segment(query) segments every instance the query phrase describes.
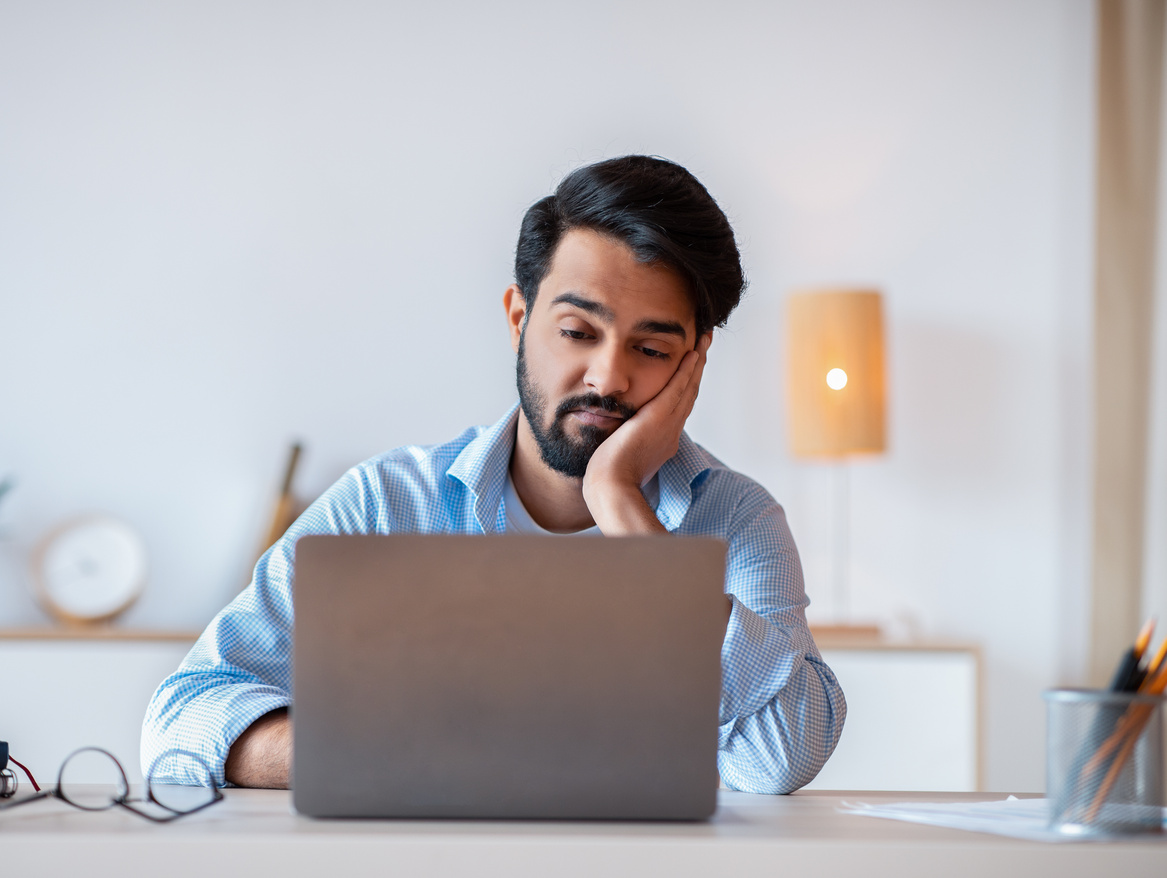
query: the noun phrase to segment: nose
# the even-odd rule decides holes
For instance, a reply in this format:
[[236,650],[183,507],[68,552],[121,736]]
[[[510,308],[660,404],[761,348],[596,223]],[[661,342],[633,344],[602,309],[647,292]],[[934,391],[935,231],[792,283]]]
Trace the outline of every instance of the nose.
[[630,376],[627,355],[621,346],[613,344],[604,344],[597,347],[590,358],[583,382],[591,391],[602,396],[618,397],[627,392],[630,386]]

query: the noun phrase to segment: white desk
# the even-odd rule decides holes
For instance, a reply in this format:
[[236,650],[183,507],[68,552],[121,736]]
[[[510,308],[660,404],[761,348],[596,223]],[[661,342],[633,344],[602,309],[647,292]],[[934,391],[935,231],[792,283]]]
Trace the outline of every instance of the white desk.
[[804,792],[783,798],[723,792],[713,821],[701,824],[367,821],[316,821],[291,814],[287,792],[228,790],[226,800],[203,812],[165,826],[157,826],[121,810],[83,814],[58,801],[37,802],[0,814],[0,869],[12,875],[76,875],[88,878],[187,878],[381,875],[404,876],[549,876],[567,878],[603,876],[846,876],[852,878],[960,876],[1161,876],[1167,873],[1167,841],[1144,840],[1110,844],[1043,844],[836,813],[839,801],[982,800],[995,797],[987,794],[945,794]]

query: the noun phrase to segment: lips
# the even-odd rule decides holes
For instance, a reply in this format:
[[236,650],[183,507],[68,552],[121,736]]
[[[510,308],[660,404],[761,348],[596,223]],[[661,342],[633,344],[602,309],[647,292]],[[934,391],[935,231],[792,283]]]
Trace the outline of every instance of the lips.
[[613,428],[619,425],[625,418],[614,414],[608,414],[598,409],[586,407],[570,411],[569,415],[584,425],[606,428]]

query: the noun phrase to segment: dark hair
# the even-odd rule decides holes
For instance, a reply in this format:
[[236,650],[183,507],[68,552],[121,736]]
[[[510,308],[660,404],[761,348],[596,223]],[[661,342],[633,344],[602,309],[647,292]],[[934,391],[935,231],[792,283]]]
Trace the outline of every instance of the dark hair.
[[533,204],[523,218],[515,256],[515,280],[529,309],[533,306],[537,291],[549,268],[555,250],[564,233],[575,228],[589,229],[614,237],[629,247],[641,263],[668,265],[686,281],[693,298],[697,335],[724,324],[740,300],[746,284],[733,234],[728,219],[701,183],[686,169],[670,161],[649,156],[631,155],[599,162],[575,170],[563,179],[554,193]]

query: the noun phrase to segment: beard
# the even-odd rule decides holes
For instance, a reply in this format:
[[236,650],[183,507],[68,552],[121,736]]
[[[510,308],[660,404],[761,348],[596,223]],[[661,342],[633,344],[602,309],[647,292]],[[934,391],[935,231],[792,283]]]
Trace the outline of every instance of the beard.
[[566,418],[573,410],[589,407],[616,414],[626,419],[635,414],[636,409],[609,396],[605,397],[592,393],[570,397],[558,403],[550,423],[546,424],[547,398],[533,382],[528,372],[525,357],[525,331],[520,337],[516,366],[517,384],[521,408],[532,431],[544,463],[553,470],[571,478],[583,479],[592,456],[605,439],[614,431],[590,425],[579,425],[579,438],[569,435],[565,427]]

